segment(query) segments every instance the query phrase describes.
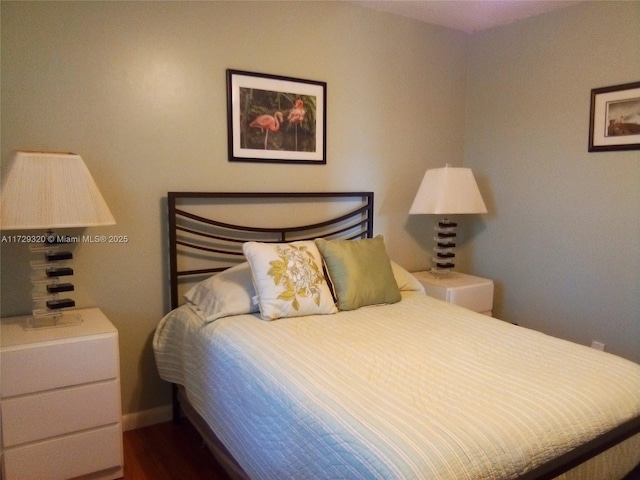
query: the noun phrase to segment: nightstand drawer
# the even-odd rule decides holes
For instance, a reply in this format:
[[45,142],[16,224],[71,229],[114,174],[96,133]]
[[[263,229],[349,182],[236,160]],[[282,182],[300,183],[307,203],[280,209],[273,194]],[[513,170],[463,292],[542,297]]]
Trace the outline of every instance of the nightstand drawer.
[[103,334],[90,339],[79,337],[67,342],[49,343],[44,342],[27,345],[19,349],[3,348],[1,360],[1,370],[2,382],[0,386],[1,397],[3,398],[57,388],[104,380],[119,377],[119,368],[117,334]]
[[4,436],[4,446],[9,447],[74,432],[116,423],[120,421],[120,399],[117,381],[115,380],[17,397],[2,402],[2,429]]
[[[111,469],[122,465],[121,432],[119,424],[108,427],[84,432],[74,435],[58,437],[49,441],[34,443],[4,451],[5,477],[11,479],[59,480],[77,477],[88,472],[98,472],[102,470]],[[112,478],[122,476],[117,472]]]

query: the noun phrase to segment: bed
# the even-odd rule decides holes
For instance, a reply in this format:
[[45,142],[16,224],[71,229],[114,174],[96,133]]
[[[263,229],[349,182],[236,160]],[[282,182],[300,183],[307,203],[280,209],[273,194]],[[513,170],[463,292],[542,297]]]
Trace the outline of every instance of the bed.
[[387,256],[383,237],[373,235],[373,196],[372,192],[308,193],[168,193],[170,312],[160,321],[152,342],[160,376],[174,385],[174,419],[187,415],[232,478],[271,479],[373,478],[388,479],[622,479],[640,463],[640,364],[495,319],[425,296],[418,281]]

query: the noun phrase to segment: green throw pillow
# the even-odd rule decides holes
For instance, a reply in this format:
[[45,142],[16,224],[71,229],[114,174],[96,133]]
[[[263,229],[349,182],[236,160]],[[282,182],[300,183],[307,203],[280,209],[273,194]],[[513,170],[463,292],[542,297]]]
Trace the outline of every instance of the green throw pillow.
[[386,251],[383,237],[379,235],[372,239],[354,240],[333,240],[315,239],[316,243],[325,263],[337,300],[337,305],[340,310],[352,310],[369,305],[392,303],[400,301],[401,295],[393,273],[391,263]]

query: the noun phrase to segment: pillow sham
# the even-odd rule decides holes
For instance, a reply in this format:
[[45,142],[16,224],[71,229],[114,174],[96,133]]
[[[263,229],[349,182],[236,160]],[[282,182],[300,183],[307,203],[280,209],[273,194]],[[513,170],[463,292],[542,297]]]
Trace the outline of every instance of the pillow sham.
[[243,251],[251,268],[253,283],[257,294],[261,317],[266,320],[274,320],[278,318],[319,314],[332,314],[338,312],[322,269],[322,259],[314,241],[297,241],[289,243],[274,243],[248,242],[243,245]]
[[190,307],[207,323],[223,317],[258,312],[258,306],[254,305],[253,298],[256,294],[253,285],[250,266],[245,262],[229,268],[193,286],[184,296]]
[[391,260],[392,271],[397,284],[400,291],[416,291],[420,292],[425,293],[424,287],[416,277],[397,263]]
[[401,298],[399,287],[394,277],[390,259],[387,254],[383,237],[379,235],[372,239],[354,240],[335,240],[315,239],[316,244],[323,257],[337,300],[338,310],[353,310],[364,306],[398,302]]

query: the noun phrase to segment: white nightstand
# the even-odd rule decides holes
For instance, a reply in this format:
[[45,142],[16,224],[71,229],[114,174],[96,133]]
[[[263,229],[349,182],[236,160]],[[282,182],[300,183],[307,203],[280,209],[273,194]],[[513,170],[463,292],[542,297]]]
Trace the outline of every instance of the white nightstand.
[[467,308],[471,310],[491,316],[493,305],[494,285],[492,280],[456,272],[453,272],[451,276],[438,278],[426,271],[412,273],[420,282],[424,287],[427,295]]
[[118,332],[99,309],[74,310],[82,315],[83,322],[78,325],[41,329],[24,329],[25,317],[14,317],[2,319],[0,330],[1,339],[0,358],[3,467],[5,480],[21,479],[63,479],[82,476],[93,479],[115,479],[123,476],[123,463]]

